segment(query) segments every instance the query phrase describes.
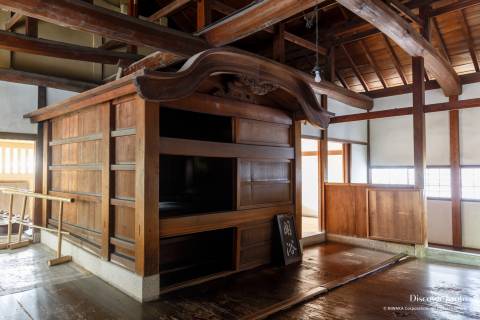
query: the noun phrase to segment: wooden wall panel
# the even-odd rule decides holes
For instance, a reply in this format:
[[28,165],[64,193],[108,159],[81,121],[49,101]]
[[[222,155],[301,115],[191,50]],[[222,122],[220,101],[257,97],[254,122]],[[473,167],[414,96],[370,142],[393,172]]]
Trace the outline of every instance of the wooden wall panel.
[[243,270],[255,267],[270,262],[272,257],[272,246],[273,224],[273,220],[251,225],[239,228],[239,246],[238,269]]
[[115,129],[133,128],[136,127],[136,120],[135,107],[136,105],[135,100],[135,96],[131,96],[120,101],[116,104]]
[[284,204],[292,202],[292,185],[291,181],[292,173],[292,162],[288,160],[260,160],[238,159],[238,199],[237,204],[238,208],[247,208],[251,207]]
[[369,238],[399,242],[423,244],[425,239],[425,213],[423,207],[423,198],[421,190],[402,190],[380,189],[368,189],[368,209],[369,223],[368,227],[369,233]]
[[240,119],[236,118],[236,143],[261,145],[280,146],[291,146],[291,139],[290,126],[288,125],[278,124],[246,119]]
[[118,137],[114,138],[115,150],[115,159],[116,163],[135,163],[135,135],[131,135],[127,136]]
[[325,188],[326,232],[335,234],[359,237],[367,237],[366,214],[366,192],[368,185],[358,184],[360,185],[350,184],[326,184]]

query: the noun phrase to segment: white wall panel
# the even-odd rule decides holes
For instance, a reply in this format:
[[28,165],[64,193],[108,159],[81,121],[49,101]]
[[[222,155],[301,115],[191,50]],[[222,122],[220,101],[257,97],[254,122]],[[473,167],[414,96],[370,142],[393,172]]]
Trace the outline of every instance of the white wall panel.
[[352,183],[367,183],[368,178],[367,165],[367,145],[353,144],[351,146],[351,176],[350,178]]
[[446,111],[444,112],[426,113],[426,151],[427,165],[450,165],[450,148],[449,125],[449,113]]
[[462,231],[463,245],[464,247],[480,249],[480,202],[462,202]]
[[472,108],[470,109],[466,109],[460,110],[459,114],[460,134],[460,160],[462,165],[480,165],[480,108]]
[[37,109],[37,87],[28,85],[12,83],[0,81],[0,101],[1,107],[0,128],[0,132],[6,132],[21,133],[36,134],[37,130],[36,124],[31,124],[29,119],[24,119],[23,115]]
[[452,221],[451,210],[452,206],[451,201],[435,200],[427,200],[427,212],[428,226],[427,233],[428,241],[431,243],[446,245],[453,245],[452,226]]
[[474,84],[469,84],[463,85],[462,89],[462,93],[459,97],[459,100],[463,100],[476,98],[480,98],[480,83],[472,83]]
[[51,88],[47,88],[47,104],[50,105],[60,102],[78,94],[79,93],[68,91]]
[[[354,141],[367,142],[367,121],[355,121],[357,122],[341,123],[335,124],[331,124],[328,129],[328,134],[329,138],[348,140]],[[358,108],[355,108],[334,100],[330,99],[328,101],[328,110],[332,112],[337,116],[344,115],[361,113],[366,112]]]

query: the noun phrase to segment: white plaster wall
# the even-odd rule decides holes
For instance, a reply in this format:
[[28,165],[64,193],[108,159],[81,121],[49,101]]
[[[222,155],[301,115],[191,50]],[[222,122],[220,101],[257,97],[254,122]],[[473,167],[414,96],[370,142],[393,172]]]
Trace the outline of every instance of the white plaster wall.
[[473,108],[469,109],[464,109],[459,111],[460,137],[460,160],[462,165],[480,165],[480,108]]
[[37,109],[37,100],[38,90],[36,86],[12,83],[0,81],[0,106],[1,110],[0,125],[0,132],[26,133],[31,134],[36,134],[37,130],[36,124],[31,124],[29,119],[23,119],[23,115]]
[[[334,124],[331,124],[328,129],[328,134],[329,138],[331,138],[347,140],[363,142],[367,142],[367,121],[358,121],[354,122]],[[365,111],[347,105],[332,99],[328,99],[328,111],[335,113],[336,116],[344,115],[361,113]]]
[[368,178],[367,159],[367,145],[353,144],[351,146],[351,183],[367,183]]
[[463,245],[464,247],[480,249],[480,202],[468,202],[462,201],[462,231]]
[[451,210],[452,206],[451,201],[437,200],[427,200],[427,210],[428,228],[427,233],[428,241],[431,243],[447,245],[452,245],[452,221]]
[[60,102],[78,94],[79,93],[68,91],[51,88],[47,88],[47,104],[50,105]]
[[476,98],[480,98],[480,83],[475,83],[471,84],[463,85],[462,89],[462,93],[459,97],[459,100],[463,100]]
[[[426,153],[427,165],[450,165],[450,155],[449,118],[449,114],[446,110],[445,112],[440,112],[428,113],[425,115],[426,121]],[[411,148],[413,149],[413,139]]]

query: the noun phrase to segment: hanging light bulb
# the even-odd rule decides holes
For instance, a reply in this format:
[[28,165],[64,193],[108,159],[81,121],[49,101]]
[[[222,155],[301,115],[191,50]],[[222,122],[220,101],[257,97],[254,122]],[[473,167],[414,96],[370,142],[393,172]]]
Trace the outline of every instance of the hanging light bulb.
[[318,16],[318,7],[315,7],[315,11],[316,29],[316,61],[315,66],[312,71],[314,75],[314,81],[319,84],[322,80],[320,71],[321,71],[319,64],[319,55],[318,51],[319,43],[319,35]]
[[316,83],[320,83],[322,80],[320,71],[320,67],[318,66],[319,65],[315,66],[313,70],[314,76],[314,80]]

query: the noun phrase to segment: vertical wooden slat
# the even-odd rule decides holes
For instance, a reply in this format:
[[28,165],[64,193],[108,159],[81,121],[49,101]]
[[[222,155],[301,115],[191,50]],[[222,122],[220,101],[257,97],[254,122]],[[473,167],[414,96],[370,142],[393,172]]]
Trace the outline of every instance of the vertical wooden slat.
[[[38,125],[37,136],[35,143],[35,155],[34,192],[38,193],[42,193],[43,183],[43,170],[42,166],[43,160],[44,144],[44,122],[40,122]],[[39,225],[43,225],[42,216],[42,199],[35,199],[34,202],[33,216],[32,219],[34,224]],[[47,91],[46,87],[38,87],[38,97],[37,108],[44,108],[47,104]]]
[[159,200],[159,145],[160,141],[159,120],[159,105],[155,103],[145,101],[138,98],[136,108],[136,125],[137,123],[135,154],[136,160],[135,183],[135,257],[136,273],[145,276],[153,275],[159,273],[159,210],[158,206]]
[[[321,204],[321,209],[319,222],[320,226],[320,231],[326,231],[326,201],[325,184],[328,180],[328,130],[326,129],[322,132],[322,136],[320,140],[320,159],[319,184],[319,189],[320,193],[319,197]],[[326,95],[321,95],[321,103],[322,107],[326,110],[328,109],[328,100]]]
[[285,42],[284,38],[285,32],[285,27],[283,23],[278,23],[278,24],[274,26],[273,52],[273,59],[279,62],[284,63],[285,63]]
[[302,236],[302,161],[301,138],[301,121],[294,121],[294,138],[295,162],[295,201],[295,213],[297,229],[297,234],[300,239]]
[[211,23],[211,9],[210,0],[197,0],[197,30],[199,30]]
[[343,171],[344,183],[350,183],[351,177],[350,179],[351,173],[351,144],[349,143],[344,143],[342,144],[343,162]]
[[[462,248],[462,234],[461,211],[461,178],[460,155],[459,121],[459,110],[449,110],[450,136],[450,154],[451,176],[451,188],[452,210],[452,232],[453,246],[456,248]],[[458,101],[458,97],[450,97],[450,103],[454,103]]]
[[372,183],[371,163],[371,154],[370,156],[371,148],[371,121],[369,120],[367,120],[367,183],[370,184]]
[[[42,161],[43,165],[42,173],[43,177],[42,186],[42,192],[47,195],[51,187],[51,176],[49,168],[51,161],[51,147],[48,145],[51,140],[51,124],[50,120],[47,121],[43,122],[43,157]],[[42,208],[42,224],[45,228],[47,225],[51,206],[51,202],[43,199]]]
[[414,146],[414,157],[415,179],[415,186],[420,189],[424,189],[424,176],[426,167],[425,146],[425,116],[424,112],[425,96],[424,67],[424,61],[422,57],[412,57],[413,81],[413,114]]
[[112,109],[112,105],[110,103],[106,103],[101,107],[102,131],[103,146],[102,155],[102,179],[101,177],[102,184],[101,188],[102,192],[101,215],[102,219],[102,238],[101,255],[104,260],[109,260],[110,256],[110,238],[113,232],[112,223],[113,225],[112,211],[110,203],[113,193],[114,184],[110,169],[113,162],[114,151],[111,136],[111,132],[114,128],[114,124],[115,114]]

